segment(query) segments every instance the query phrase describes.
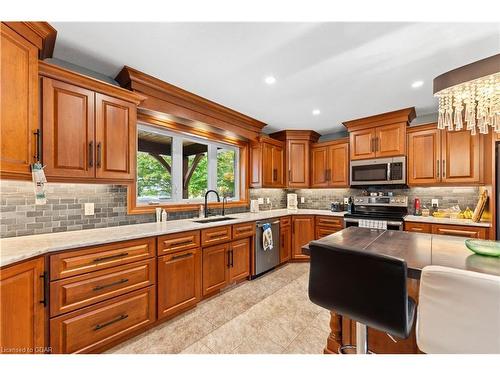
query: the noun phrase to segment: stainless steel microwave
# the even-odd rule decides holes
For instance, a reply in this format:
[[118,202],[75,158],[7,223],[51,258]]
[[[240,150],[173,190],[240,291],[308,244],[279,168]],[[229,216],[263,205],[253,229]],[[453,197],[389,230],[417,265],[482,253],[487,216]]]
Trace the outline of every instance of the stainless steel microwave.
[[376,185],[399,184],[406,184],[406,159],[403,155],[402,157],[372,159],[351,161],[350,166],[350,186],[363,185]]

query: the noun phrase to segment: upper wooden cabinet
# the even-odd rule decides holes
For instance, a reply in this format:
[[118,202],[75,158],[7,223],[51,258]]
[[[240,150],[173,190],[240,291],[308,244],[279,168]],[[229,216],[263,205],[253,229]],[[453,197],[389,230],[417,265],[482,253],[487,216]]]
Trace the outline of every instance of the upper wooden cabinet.
[[46,166],[45,172],[49,180],[103,180],[129,181],[134,179],[136,150],[136,107],[141,99],[138,95],[100,81],[74,73],[56,66],[40,62],[39,68],[42,79],[42,122],[43,144],[43,162]]
[[317,141],[320,135],[314,131],[294,130],[285,130],[270,135],[271,137],[279,140],[285,142],[285,186],[293,188],[306,188],[310,186],[310,153],[311,143]]
[[384,157],[402,156],[406,155],[406,129],[408,125],[415,117],[415,109],[412,107],[400,110],[350,121],[344,122],[350,134],[350,160],[357,160]]
[[38,48],[6,25],[1,23],[0,28],[1,44],[1,60],[0,111],[1,115],[0,126],[0,137],[1,141],[0,154],[0,172],[2,177],[17,178],[31,178],[31,164],[39,159],[39,151],[36,147],[39,143],[38,122]]
[[481,156],[484,140],[481,134],[473,135],[468,130],[456,131],[438,130],[435,124],[432,124],[410,128],[408,134],[408,185],[460,184],[477,184],[482,182],[483,176],[481,165]]
[[311,149],[311,187],[344,187],[349,186],[349,146],[348,139],[342,139],[334,141],[314,144]]
[[21,354],[25,353],[32,354],[45,347],[46,297],[45,293],[47,277],[44,271],[44,258],[42,257],[1,269],[0,275],[0,353],[6,353]]
[[258,138],[258,142],[253,143],[250,150],[250,187],[257,188],[272,187],[270,188],[285,187],[283,170],[284,166],[284,146],[283,142],[268,137],[262,136]]

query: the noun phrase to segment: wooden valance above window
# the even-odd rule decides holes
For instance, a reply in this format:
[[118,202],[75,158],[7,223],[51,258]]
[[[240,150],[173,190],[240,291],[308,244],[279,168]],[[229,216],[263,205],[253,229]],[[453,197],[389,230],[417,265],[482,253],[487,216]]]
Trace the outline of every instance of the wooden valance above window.
[[250,140],[255,140],[260,134],[263,128],[266,124],[257,120],[192,93],[158,79],[125,65],[115,79],[122,87],[141,93],[149,97],[139,106],[142,108],[175,116],[185,119],[197,121],[201,122],[216,129],[228,131],[240,137]]

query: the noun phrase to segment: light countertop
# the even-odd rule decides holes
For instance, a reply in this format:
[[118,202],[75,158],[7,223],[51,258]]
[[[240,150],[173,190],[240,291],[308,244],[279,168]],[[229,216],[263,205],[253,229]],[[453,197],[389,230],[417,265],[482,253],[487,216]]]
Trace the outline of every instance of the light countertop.
[[411,215],[407,215],[404,219],[405,221],[414,222],[418,222],[434,224],[441,224],[460,225],[480,227],[484,227],[488,228],[491,227],[491,223],[487,222],[474,222],[470,219],[461,219],[439,218],[428,216],[429,217]]
[[290,215],[310,215],[343,216],[345,212],[333,212],[325,210],[302,209],[298,210],[276,209],[278,210],[261,211],[257,213],[250,213],[228,214],[227,216],[235,219],[221,222],[205,223],[194,223],[196,219],[174,220],[161,223],[154,223],[136,224],[114,227],[73,231],[6,238],[0,240],[0,266],[5,266],[26,259],[52,252],[121,241],[169,234],[192,230],[198,230],[225,225],[231,225],[250,221],[263,220]]

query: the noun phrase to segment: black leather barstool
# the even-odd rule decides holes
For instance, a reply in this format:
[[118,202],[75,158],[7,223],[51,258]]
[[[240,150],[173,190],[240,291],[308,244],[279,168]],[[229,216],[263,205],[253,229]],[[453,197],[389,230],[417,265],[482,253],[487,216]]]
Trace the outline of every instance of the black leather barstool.
[[309,297],[312,302],[325,308],[346,316],[356,321],[356,354],[368,354],[367,335],[367,326],[404,339],[409,336],[414,321],[415,309],[415,301],[407,295],[407,266],[405,261],[396,258],[326,243],[321,241],[314,241],[309,244],[310,253]]

